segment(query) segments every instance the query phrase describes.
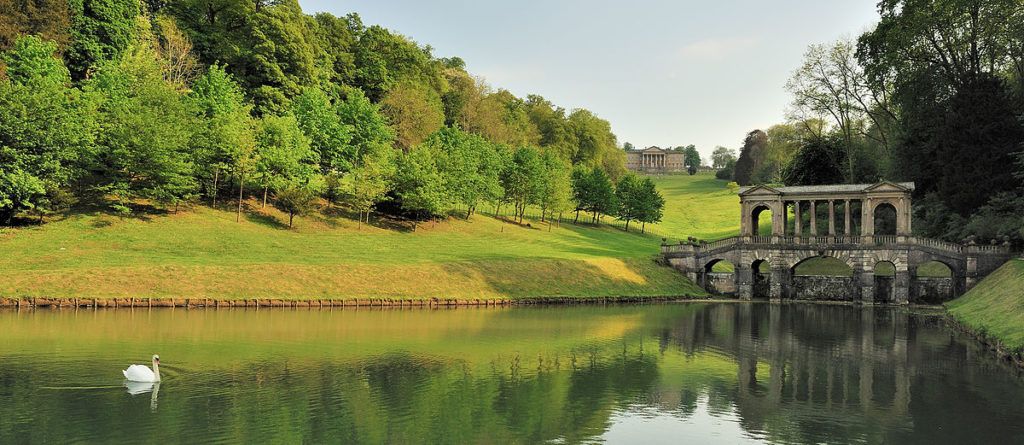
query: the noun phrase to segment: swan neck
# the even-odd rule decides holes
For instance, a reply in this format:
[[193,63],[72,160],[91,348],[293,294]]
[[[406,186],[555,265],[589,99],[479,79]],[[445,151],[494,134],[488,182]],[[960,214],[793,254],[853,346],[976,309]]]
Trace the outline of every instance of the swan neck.
[[153,370],[155,377],[155,381],[158,382],[161,380],[159,368],[159,364],[157,361],[153,361]]

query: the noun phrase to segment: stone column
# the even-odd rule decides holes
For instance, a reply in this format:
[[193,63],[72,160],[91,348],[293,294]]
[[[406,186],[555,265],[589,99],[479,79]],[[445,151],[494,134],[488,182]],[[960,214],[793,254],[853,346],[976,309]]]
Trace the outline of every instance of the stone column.
[[786,236],[788,228],[788,204],[785,200],[782,203],[782,218],[781,216],[782,226],[781,235]]
[[816,201],[812,200],[810,203],[810,236],[817,236],[818,232],[817,233],[816,214]]
[[893,304],[905,305],[909,303],[910,287],[911,278],[909,270],[902,270],[896,269],[894,280]]
[[790,286],[791,270],[783,264],[779,265],[770,263],[771,270],[770,271],[769,296],[770,301],[776,303],[781,301]]
[[734,264],[735,268],[734,274],[736,282],[736,289],[737,297],[742,300],[751,300],[753,295],[753,272],[750,264]]
[[829,200],[829,233],[828,231],[829,236],[835,236],[835,211],[834,200]]
[[801,209],[802,205],[801,201],[797,200],[798,201],[794,201],[795,213],[795,232],[794,234],[797,239],[797,242],[799,242],[799,238],[802,237],[802,220]]
[[863,260],[858,258],[857,261],[857,266],[854,272],[854,276],[855,286],[859,288],[861,303],[865,305],[874,305],[875,285],[873,265],[869,267],[863,264]]
[[862,242],[872,243],[874,234],[873,215],[872,200],[869,198],[862,201],[862,207],[861,212],[862,216],[861,221],[861,236],[864,238]]
[[845,228],[844,235],[848,237],[852,235],[851,218],[850,200],[846,199],[844,202],[845,220]]

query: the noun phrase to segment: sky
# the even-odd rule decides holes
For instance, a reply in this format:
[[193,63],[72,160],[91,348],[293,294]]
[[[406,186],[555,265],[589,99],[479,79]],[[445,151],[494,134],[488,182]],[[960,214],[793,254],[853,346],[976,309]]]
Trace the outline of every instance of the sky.
[[299,0],[305,13],[330,12],[338,16],[357,11],[366,25],[377,24],[433,47],[435,57],[461,56],[472,74],[484,77],[492,87],[506,89],[521,97],[536,93],[567,109],[586,108],[610,122],[620,144],[627,141],[638,147],[696,145],[704,158],[718,145],[737,149],[748,131],[783,122],[790,99],[784,84],[800,63],[808,45],[856,37],[877,22],[876,0],[634,0],[630,1],[542,0],[495,1],[481,0]]

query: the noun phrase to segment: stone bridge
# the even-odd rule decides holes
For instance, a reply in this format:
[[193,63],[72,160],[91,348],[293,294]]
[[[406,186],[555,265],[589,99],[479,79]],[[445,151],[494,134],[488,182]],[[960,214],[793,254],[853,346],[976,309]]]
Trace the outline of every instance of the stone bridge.
[[[690,241],[662,245],[662,256],[670,264],[709,291],[734,294],[741,298],[849,300],[870,303],[936,302],[959,296],[1013,256],[1009,245],[984,245],[952,243],[910,235],[912,183],[883,183],[877,184],[770,188],[763,186],[740,189],[742,215],[740,236],[709,242]],[[797,276],[796,268],[810,258],[831,257],[849,267],[850,274],[842,276]],[[949,276],[941,278],[919,276],[918,267],[931,262],[941,263],[949,269]],[[764,211],[771,212],[771,231],[760,231],[758,224]],[[733,273],[717,273],[712,268],[724,260],[734,266]],[[836,207],[844,214],[842,227],[837,230]],[[877,274],[880,264],[886,265],[891,274]],[[828,220],[827,229],[819,233],[819,220]]]

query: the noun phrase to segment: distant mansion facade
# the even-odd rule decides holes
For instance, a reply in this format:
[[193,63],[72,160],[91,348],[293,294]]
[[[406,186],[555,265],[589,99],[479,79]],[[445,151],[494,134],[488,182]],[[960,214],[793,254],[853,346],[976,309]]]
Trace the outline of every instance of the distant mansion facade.
[[687,171],[684,162],[684,153],[675,151],[667,150],[654,146],[641,150],[629,150],[626,152],[627,158],[627,168],[632,171],[654,173],[663,173],[682,172]]

